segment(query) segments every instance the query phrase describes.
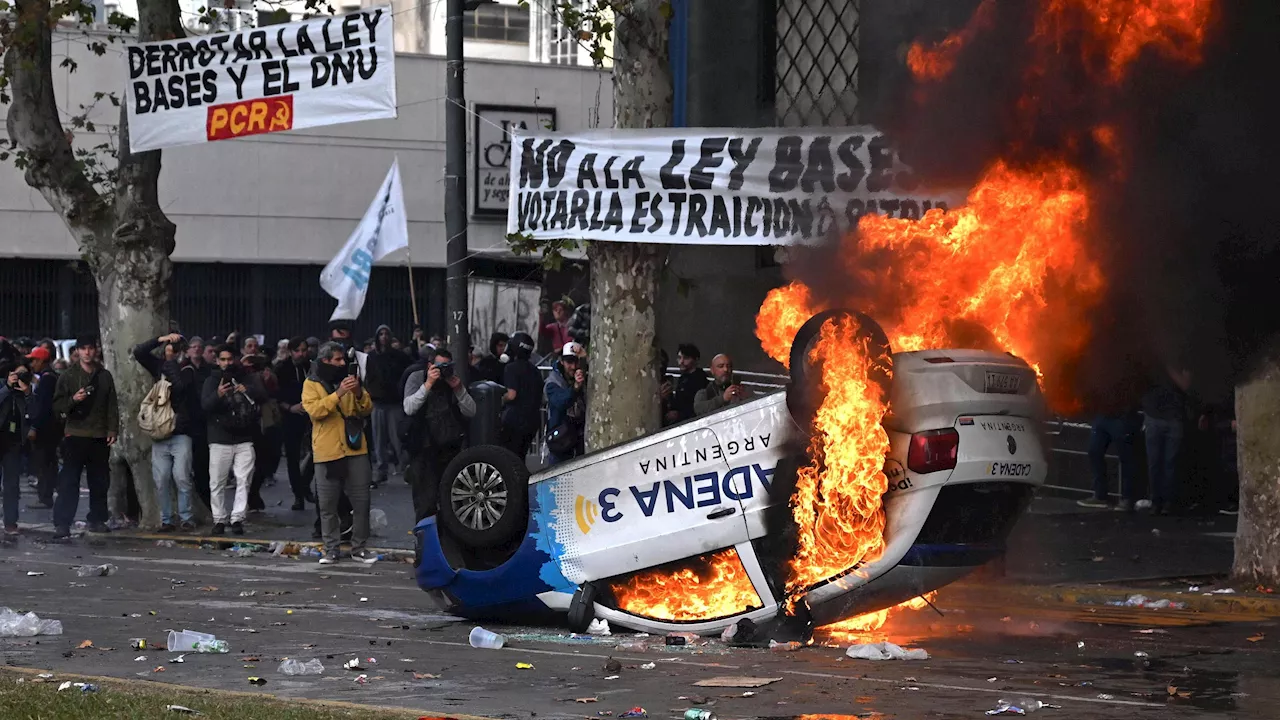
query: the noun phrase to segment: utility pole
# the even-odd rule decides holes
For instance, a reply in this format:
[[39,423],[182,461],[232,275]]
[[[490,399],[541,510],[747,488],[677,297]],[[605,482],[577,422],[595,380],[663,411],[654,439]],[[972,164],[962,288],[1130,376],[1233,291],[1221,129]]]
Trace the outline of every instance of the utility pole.
[[447,241],[446,294],[447,343],[453,355],[456,371],[466,382],[469,365],[469,346],[468,275],[466,139],[466,104],[464,90],[463,22],[465,10],[478,4],[471,0],[447,0],[446,9],[447,63],[447,78],[445,120],[446,139],[445,188],[445,213]]

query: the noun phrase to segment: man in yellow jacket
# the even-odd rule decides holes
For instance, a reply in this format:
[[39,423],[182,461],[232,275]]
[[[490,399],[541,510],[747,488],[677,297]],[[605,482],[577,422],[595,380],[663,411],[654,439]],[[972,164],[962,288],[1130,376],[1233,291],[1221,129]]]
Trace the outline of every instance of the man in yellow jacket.
[[345,351],[340,343],[330,342],[321,346],[316,363],[303,385],[301,405],[311,419],[316,491],[325,551],[319,562],[326,565],[338,562],[341,534],[337,506],[344,491],[353,507],[351,558],[367,564],[376,561],[376,556],[365,548],[370,530],[370,485],[372,472],[363,430],[365,418],[373,412],[373,402],[356,375],[349,374]]

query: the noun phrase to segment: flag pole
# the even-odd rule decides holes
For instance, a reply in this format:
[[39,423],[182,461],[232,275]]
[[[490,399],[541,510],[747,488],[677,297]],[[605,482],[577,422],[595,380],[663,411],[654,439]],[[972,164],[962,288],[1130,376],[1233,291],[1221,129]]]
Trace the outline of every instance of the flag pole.
[[418,308],[416,301],[416,297],[414,281],[411,254],[408,246],[406,246],[406,265],[409,277],[409,286],[411,299],[413,322],[415,326],[420,326]]

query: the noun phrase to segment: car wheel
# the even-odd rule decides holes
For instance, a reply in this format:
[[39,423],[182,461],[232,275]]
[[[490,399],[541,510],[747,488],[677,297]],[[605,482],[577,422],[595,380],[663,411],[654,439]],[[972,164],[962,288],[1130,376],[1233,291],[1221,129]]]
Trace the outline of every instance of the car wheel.
[[488,548],[504,545],[522,536],[527,527],[528,483],[529,473],[523,461],[505,448],[494,446],[477,446],[462,451],[447,467],[441,479],[438,515],[443,528],[465,546]]
[[787,390],[787,402],[794,419],[807,425],[821,403],[823,396],[821,385],[821,370],[810,358],[810,354],[819,339],[821,328],[828,320],[849,317],[858,323],[860,336],[868,339],[870,347],[879,359],[870,377],[881,387],[883,399],[887,400],[892,374],[891,348],[886,333],[874,319],[862,313],[846,309],[832,309],[814,315],[799,330],[793,340],[789,360],[791,380]]

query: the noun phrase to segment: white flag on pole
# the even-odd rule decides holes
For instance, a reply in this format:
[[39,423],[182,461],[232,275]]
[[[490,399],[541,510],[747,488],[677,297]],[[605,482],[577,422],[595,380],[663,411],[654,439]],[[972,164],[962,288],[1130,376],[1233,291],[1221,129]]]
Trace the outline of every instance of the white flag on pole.
[[396,250],[408,247],[407,222],[397,158],[393,163],[380,189],[356,229],[338,253],[323,270],[320,276],[321,288],[339,301],[330,320],[356,320],[364,303],[373,264]]

